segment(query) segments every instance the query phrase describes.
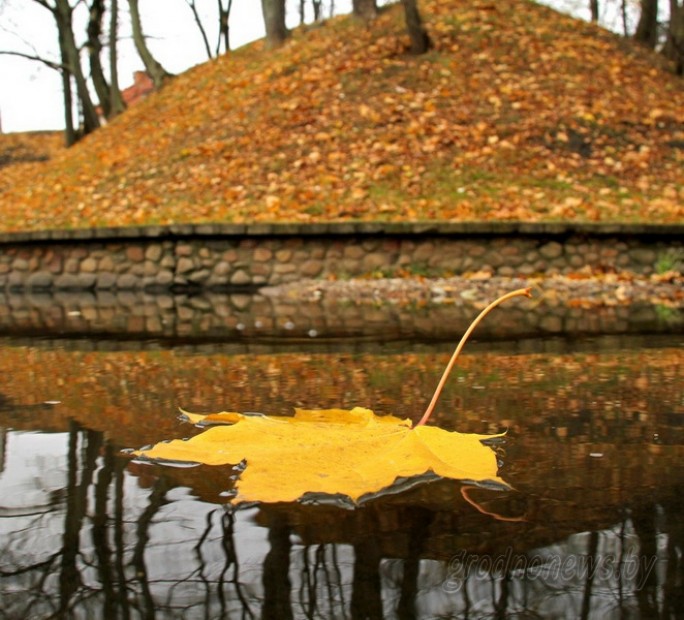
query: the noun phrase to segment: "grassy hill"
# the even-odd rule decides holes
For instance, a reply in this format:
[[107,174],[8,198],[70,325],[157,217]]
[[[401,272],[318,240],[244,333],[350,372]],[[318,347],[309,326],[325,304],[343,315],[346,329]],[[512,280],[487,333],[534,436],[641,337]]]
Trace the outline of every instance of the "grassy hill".
[[684,83],[661,66],[659,57],[592,25],[574,20],[527,0],[422,0],[421,7],[436,48],[426,56],[410,57],[400,7],[391,7],[368,29],[346,16],[297,32],[285,47],[269,53],[260,41],[180,75],[163,89],[71,149],[59,152],[47,163],[13,165],[0,170],[0,230],[196,222],[471,219],[681,221],[684,217]]
[[56,131],[35,131],[18,133],[0,134],[0,170],[7,166],[30,162],[38,162],[47,161],[64,147],[64,140],[62,132]]

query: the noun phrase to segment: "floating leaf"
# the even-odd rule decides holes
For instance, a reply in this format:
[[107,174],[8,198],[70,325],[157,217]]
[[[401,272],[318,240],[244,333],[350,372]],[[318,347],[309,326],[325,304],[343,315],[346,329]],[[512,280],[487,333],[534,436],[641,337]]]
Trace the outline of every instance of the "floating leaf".
[[461,338],[445,370],[429,405],[414,429],[410,421],[391,416],[379,417],[366,408],[317,410],[297,409],[294,417],[272,417],[225,412],[203,416],[184,412],[188,420],[198,425],[227,424],[231,426],[211,429],[193,439],[159,444],[148,450],[141,450],[137,454],[149,459],[215,465],[236,465],[246,460],[246,468],[239,481],[236,501],[288,502],[298,500],[309,494],[342,495],[354,502],[413,483],[420,478],[433,475],[461,480],[503,483],[497,476],[497,466],[494,454],[480,442],[488,436],[450,432],[426,426],[447,379],[465,343],[475,328],[493,309],[510,298],[531,295],[531,288],[523,288],[504,294],[488,305],[474,320]]
[[431,472],[441,477],[467,481],[506,484],[497,475],[497,463],[494,451],[481,442],[491,436],[451,432],[432,426],[411,427],[411,422],[392,416],[377,416],[370,410],[358,407],[349,411],[340,409],[318,410],[298,409],[293,417],[252,416],[230,413],[202,416],[187,414],[192,422],[206,424],[219,424],[188,440],[177,440],[161,443],[134,454],[149,460],[218,465],[247,463],[237,482],[237,494],[232,501],[288,502],[298,500],[310,493],[347,496],[354,502],[362,501],[364,497],[390,487],[399,479],[412,478]]

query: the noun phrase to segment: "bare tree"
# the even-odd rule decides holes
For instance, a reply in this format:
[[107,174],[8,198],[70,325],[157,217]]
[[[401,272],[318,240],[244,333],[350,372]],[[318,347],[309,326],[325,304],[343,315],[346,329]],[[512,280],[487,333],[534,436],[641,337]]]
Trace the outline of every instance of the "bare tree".
[[428,51],[432,46],[431,40],[423,24],[417,4],[417,0],[402,0],[407,28],[411,42],[411,52],[414,54],[422,54]]
[[126,107],[119,85],[118,74],[118,0],[111,0],[110,11],[109,38],[109,56],[110,78],[110,112],[111,116],[117,115],[124,111]]
[[623,30],[623,36],[628,37],[630,33],[629,22],[629,18],[628,14],[629,12],[627,4],[627,0],[621,0],[621,7],[620,5]]
[[105,0],[92,0],[89,6],[89,18],[87,26],[87,36],[86,47],[88,54],[90,69],[90,74],[92,82],[99,100],[100,106],[105,118],[111,118],[112,114],[112,105],[111,100],[112,94],[112,89],[105,76],[101,60],[102,46],[102,23],[105,10]]
[[219,16],[219,31],[216,49],[216,55],[218,56],[222,41],[223,43],[225,53],[226,52],[230,51],[230,37],[229,20],[231,12],[233,0],[226,0],[226,5],[224,6],[222,0],[217,0]]
[[365,21],[369,21],[375,18],[378,14],[378,10],[376,0],[353,0],[352,4],[353,10],[353,14]]
[[138,0],[127,0],[130,8],[132,30],[134,43],[139,56],[143,63],[147,72],[154,83],[155,88],[160,88],[166,80],[173,76],[154,58],[147,45],[146,38],[143,32],[139,9],[139,5]]
[[212,50],[211,48],[206,30],[202,21],[199,14],[195,0],[186,0],[186,3],[191,10],[196,24],[200,32],[203,42],[207,56],[210,60],[213,56]]
[[185,0],[192,13],[196,24],[199,30],[207,56],[210,59],[220,54],[222,44],[226,52],[230,51],[229,28],[229,21],[233,0],[227,0],[225,7],[222,0],[217,0],[219,31],[215,50],[212,50],[207,32],[197,7],[196,0]]
[[266,39],[269,47],[277,47],[283,44],[289,36],[289,31],[287,28],[285,20],[286,15],[285,6],[285,0],[261,0],[262,9],[266,31]]
[[[4,52],[40,62],[61,72],[62,79],[65,121],[65,141],[68,147],[76,142],[80,136],[91,132],[99,127],[99,119],[92,99],[89,92],[86,78],[81,67],[79,48],[76,43],[73,27],[73,12],[78,2],[72,6],[68,0],[55,0],[52,4],[47,0],[34,0],[34,2],[49,11],[54,19],[57,28],[60,57],[60,62],[51,61],[37,54],[30,54],[19,52]],[[79,107],[83,118],[81,131],[77,131],[73,116],[73,85],[75,85]]]
[[599,21],[600,15],[599,4],[599,0],[590,0],[589,4],[590,4],[591,21],[596,23]]
[[81,66],[79,52],[74,35],[73,24],[73,11],[75,6],[70,5],[69,0],[56,0],[53,8],[45,0],[34,0],[51,10],[56,21],[58,29],[63,62],[68,68],[70,73],[74,80],[83,119],[83,131],[85,135],[98,128],[100,124],[95,106],[89,92],[86,78]]
[[[118,1],[112,0],[109,5],[110,19],[108,41],[110,82],[106,78],[103,66],[103,19],[107,9],[107,0],[32,0],[51,13],[57,28],[60,61],[53,61],[40,55],[30,43],[25,42],[35,53],[3,52],[37,61],[61,73],[64,107],[65,139],[67,146],[74,144],[79,138],[100,127],[100,113],[108,119],[126,109],[118,83],[117,62],[117,45]],[[88,10],[85,42],[82,49],[77,42],[74,27],[74,12],[82,6]],[[81,51],[85,51],[88,61],[89,71],[85,72],[82,66]],[[99,113],[90,91],[89,80],[96,93],[100,108]],[[74,107],[77,107],[81,116],[80,123],[74,119]]]
[[664,55],[675,63],[675,71],[677,75],[684,75],[684,3],[679,0],[670,0],[670,19],[668,28],[666,41],[663,50]]

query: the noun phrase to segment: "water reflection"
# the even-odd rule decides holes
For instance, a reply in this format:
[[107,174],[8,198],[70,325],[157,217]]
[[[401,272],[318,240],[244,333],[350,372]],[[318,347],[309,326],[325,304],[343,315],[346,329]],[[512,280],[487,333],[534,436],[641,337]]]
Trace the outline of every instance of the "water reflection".
[[[128,462],[119,449],[194,431],[173,418],[176,402],[237,407],[271,410],[280,399],[322,406],[356,392],[368,404],[411,415],[404,401],[432,388],[447,355],[423,350],[398,355],[350,354],[232,356],[146,351],[95,352],[28,346],[2,348],[0,419],[0,609],[7,618],[92,617],[115,618],[388,618],[437,617],[646,618],[675,617],[682,606],[684,525],[680,518],[684,485],[684,445],[681,434],[684,401],[681,348],[580,351],[559,356],[486,354],[465,358],[441,409],[440,423],[478,432],[510,428],[505,444],[497,448],[503,476],[516,490],[507,492],[465,487],[453,481],[436,481],[351,511],[327,505],[260,505],[231,510],[221,493],[231,487],[230,468],[171,469]],[[338,370],[330,395],[318,376],[332,365]],[[226,387],[214,390],[221,376]]]
[[69,432],[47,437],[36,454],[25,451],[31,436],[10,431],[2,495],[13,500],[12,507],[3,502],[2,605],[6,617],[234,617],[441,617],[475,618],[530,613],[549,618],[630,617],[664,617],[681,607],[681,553],[684,530],[679,518],[681,484],[669,489],[655,501],[630,502],[596,517],[595,530],[581,531],[585,523],[576,521],[578,532],[543,544],[549,533],[538,535],[534,521],[509,523],[478,518],[457,497],[456,484],[352,511],[296,506],[266,506],[235,510],[198,499],[189,489],[160,472],[136,480],[100,433],[70,425]]
[[[116,339],[156,339],[164,341],[219,342],[249,343],[296,338],[305,342],[329,338],[430,339],[459,338],[485,304],[464,285],[463,295],[445,301],[427,294],[401,303],[377,303],[341,298],[301,299],[295,296],[234,293],[156,295],[128,291],[120,292],[0,293],[0,335],[56,338],[65,336]],[[671,300],[655,298],[617,306],[610,297],[599,306],[588,306],[581,299],[571,303],[562,303],[553,295],[539,295],[533,304],[512,300],[495,321],[484,322],[478,329],[478,338],[519,338],[531,335],[565,334],[682,333],[684,324],[674,292]],[[519,288],[530,284],[522,280],[512,287]]]

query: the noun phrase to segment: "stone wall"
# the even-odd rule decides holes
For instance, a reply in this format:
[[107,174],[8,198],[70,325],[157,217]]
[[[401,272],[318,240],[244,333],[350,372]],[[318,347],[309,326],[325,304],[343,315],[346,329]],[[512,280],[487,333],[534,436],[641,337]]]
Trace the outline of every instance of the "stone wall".
[[143,290],[155,292],[192,288],[205,289],[230,289],[282,284],[304,278],[351,277],[373,274],[387,276],[406,274],[441,276],[483,271],[502,276],[568,273],[584,270],[627,271],[647,275],[672,265],[680,270],[684,226],[528,224],[502,223],[402,224],[347,223],[310,225],[211,225],[53,231],[0,235],[0,290],[111,290]]

